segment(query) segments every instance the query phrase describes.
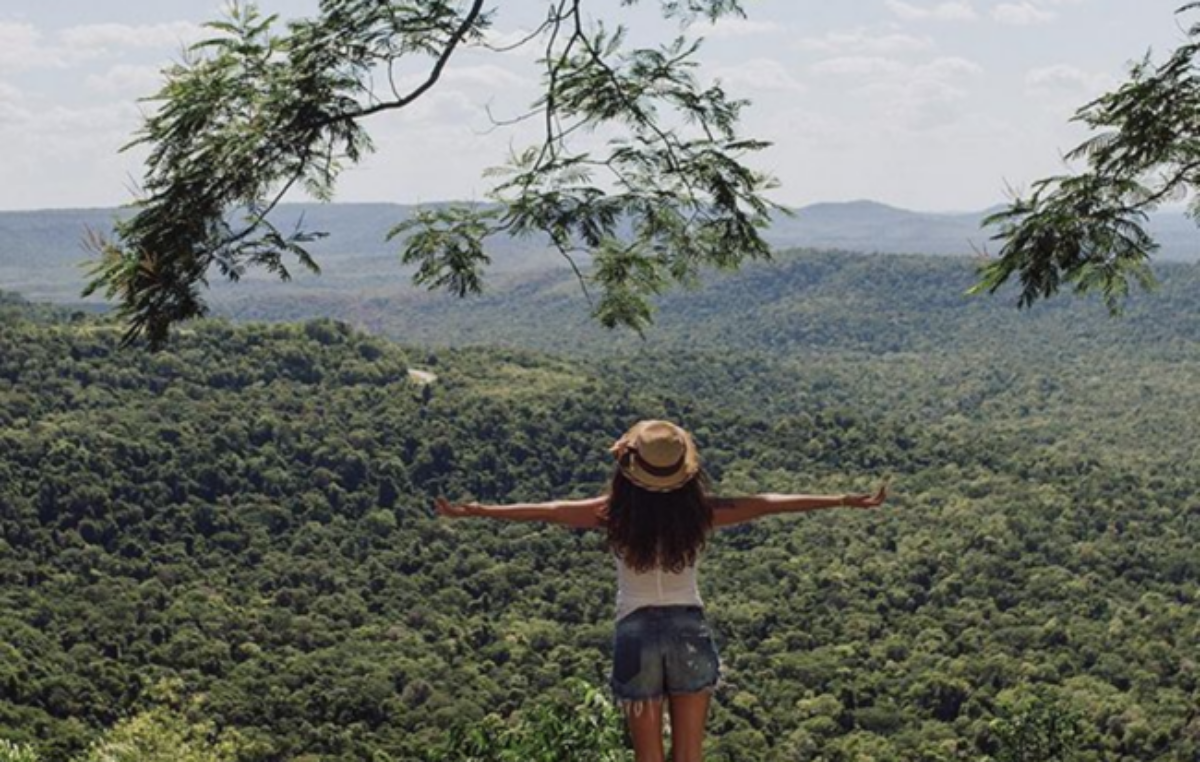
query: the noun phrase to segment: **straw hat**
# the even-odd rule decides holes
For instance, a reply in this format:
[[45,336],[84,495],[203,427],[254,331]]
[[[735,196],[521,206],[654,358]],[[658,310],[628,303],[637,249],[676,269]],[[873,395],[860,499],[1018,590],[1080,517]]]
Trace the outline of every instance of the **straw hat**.
[[700,467],[697,449],[689,433],[675,424],[658,420],[645,420],[637,423],[616,442],[611,448],[624,475],[637,485],[649,490],[664,492],[680,488],[697,474]]

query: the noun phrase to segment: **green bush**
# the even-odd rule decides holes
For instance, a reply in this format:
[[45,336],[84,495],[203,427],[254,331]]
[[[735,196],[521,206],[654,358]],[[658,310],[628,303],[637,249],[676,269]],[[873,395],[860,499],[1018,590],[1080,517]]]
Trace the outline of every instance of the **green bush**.
[[237,757],[237,744],[231,737],[215,734],[210,724],[191,724],[184,716],[168,708],[158,707],[119,722],[89,748],[77,762],[233,762]]
[[0,739],[0,762],[40,762],[40,758],[33,748],[27,745],[17,744],[7,740]]
[[1002,708],[1003,715],[991,723],[991,729],[998,746],[994,757],[997,762],[1071,762],[1078,758],[1082,725],[1079,717],[1072,709],[1061,702],[1046,687],[1038,686],[1010,700],[1007,706]]
[[632,762],[633,754],[624,748],[621,716],[600,690],[579,679],[568,679],[566,683],[568,695],[565,699],[552,699],[539,703],[508,724],[492,713],[476,724],[461,724],[453,728],[445,745],[433,751],[426,762],[557,762],[562,759],[577,762]]

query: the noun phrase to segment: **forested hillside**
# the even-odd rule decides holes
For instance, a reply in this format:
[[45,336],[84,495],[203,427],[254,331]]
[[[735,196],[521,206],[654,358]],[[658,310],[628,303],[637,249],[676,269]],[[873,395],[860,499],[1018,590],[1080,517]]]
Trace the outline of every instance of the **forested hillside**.
[[[216,303],[249,299],[260,302],[264,293],[283,299],[293,299],[298,291],[307,295],[358,297],[362,294],[420,296],[409,284],[414,267],[400,265],[400,238],[388,241],[388,231],[430,205],[340,203],[336,204],[282,204],[271,218],[281,230],[290,230],[301,223],[309,229],[327,232],[328,236],[311,244],[311,250],[324,270],[318,278],[297,265],[294,274],[298,280],[280,290],[276,276],[252,269],[238,286],[228,289],[222,279],[214,279]],[[989,232],[980,226],[986,212],[951,214],[917,212],[866,201],[817,204],[796,209],[793,216],[778,216],[764,236],[778,251],[796,247],[887,253],[965,256],[989,248]],[[89,231],[110,236],[115,220],[129,216],[128,209],[69,209],[28,211],[0,211],[0,285],[41,300],[77,304],[87,276],[82,266],[95,256],[84,247]],[[569,279],[569,267],[543,236],[516,239],[500,235],[489,240],[490,272],[503,285],[506,275],[547,269]],[[1179,261],[1194,262],[1200,259],[1200,233],[1193,222],[1178,211],[1153,215],[1150,228],[1162,246],[1156,257],[1164,262]]]
[[[198,322],[161,354],[116,349],[117,330],[91,318],[58,319],[5,299],[0,315],[0,736],[32,743],[48,761],[66,760],[119,718],[154,705],[165,690],[195,697],[189,716],[236,730],[242,759],[418,760],[456,722],[512,713],[578,677],[603,686],[610,661],[614,575],[596,534],[535,525],[435,520],[429,506],[436,494],[498,501],[596,493],[609,472],[605,446],[637,417],[670,416],[693,430],[720,492],[862,490],[892,472],[896,497],[878,512],[835,510],[772,519],[717,534],[700,581],[725,665],[708,743],[715,760],[980,760],[998,750],[993,720],[1040,685],[1082,719],[1079,760],[1194,760],[1200,752],[1200,613],[1200,475],[1195,468],[1198,352],[1191,322],[1154,308],[1111,330],[1042,311],[1016,340],[938,290],[939,266],[918,260],[930,282],[832,256],[794,265],[826,285],[809,293],[763,275],[752,310],[700,293],[662,329],[677,350],[564,359],[517,349],[422,349],[363,334],[331,320],[278,326]],[[908,307],[891,313],[836,295],[880,293],[902,281]],[[511,337],[533,336],[532,319],[513,323]],[[412,367],[435,374],[429,385],[409,380]],[[1126,331],[1115,345],[1088,333]]]
[[1112,320],[1099,300],[1064,299],[1017,311],[1012,288],[993,296],[967,296],[966,292],[976,281],[976,262],[972,259],[796,250],[777,252],[775,263],[747,265],[735,274],[708,273],[694,291],[669,294],[659,299],[653,327],[642,337],[628,331],[608,331],[592,321],[588,303],[573,275],[547,272],[495,278],[483,295],[463,298],[383,285],[359,293],[284,284],[252,291],[235,286],[220,293],[218,310],[244,319],[297,320],[328,315],[403,342],[439,345],[496,345],[530,348],[577,356],[637,352],[654,355],[699,350],[753,350],[773,359],[816,351],[883,353],[1014,353],[1015,357],[1044,359],[1069,351],[1119,351],[1172,356],[1180,346],[1200,341],[1200,269],[1191,265],[1163,263],[1154,268],[1161,285],[1153,293],[1134,292],[1126,304],[1123,320]]

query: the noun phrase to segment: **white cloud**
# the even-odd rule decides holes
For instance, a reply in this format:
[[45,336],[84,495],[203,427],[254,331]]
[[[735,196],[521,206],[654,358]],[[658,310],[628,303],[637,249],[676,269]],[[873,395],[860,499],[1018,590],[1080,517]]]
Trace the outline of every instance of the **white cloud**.
[[454,68],[448,67],[443,75],[444,81],[453,84],[472,85],[495,89],[511,87],[517,87],[530,84],[530,80],[508,69],[492,64],[477,65]]
[[179,48],[202,39],[208,32],[199,25],[185,21],[139,25],[111,23],[80,25],[61,30],[58,37],[65,47],[79,52],[109,51],[116,49],[162,48]]
[[914,20],[926,19],[941,20],[972,20],[977,18],[977,13],[971,3],[960,0],[953,0],[937,3],[927,6],[917,5],[901,0],[886,0],[886,7],[900,18]]
[[21,90],[0,80],[0,130],[10,125],[14,125],[26,121],[28,113],[22,106],[23,94]]
[[883,57],[857,56],[844,56],[821,61],[810,67],[813,73],[822,75],[845,76],[881,76],[893,74],[903,71],[906,67],[902,62]]
[[440,132],[445,132],[476,121],[482,124],[486,118],[484,110],[478,99],[471,96],[461,90],[448,88],[435,88],[402,110],[402,117],[391,122],[395,129],[404,132],[415,126],[424,128],[431,127]]
[[926,64],[916,67],[918,73],[944,79],[948,78],[967,77],[980,74],[984,71],[981,66],[975,62],[963,57],[940,57]]
[[940,57],[920,63],[911,63],[893,58],[877,56],[846,56],[818,62],[810,68],[813,73],[836,78],[847,78],[847,83],[835,82],[832,86],[852,87],[852,102],[868,104],[876,122],[892,129],[910,132],[941,129],[956,122],[962,115],[959,104],[970,95],[964,85],[965,81],[982,73],[983,69],[976,62],[960,57]]
[[797,43],[797,47],[803,50],[831,54],[888,54],[923,51],[933,47],[933,40],[928,37],[920,37],[899,33],[873,35],[861,29],[843,32],[830,32],[820,37],[803,38]]
[[1050,22],[1057,17],[1056,13],[1038,6],[1031,2],[1026,1],[1018,3],[1002,3],[993,8],[991,14],[992,18],[1001,23],[1013,25],[1024,26]]
[[0,176],[8,181],[0,189],[0,208],[23,208],[89,206],[115,203],[128,199],[130,178],[140,171],[139,150],[121,154],[118,149],[128,142],[140,116],[135,104],[122,102],[93,107],[75,107],[56,105],[48,107],[18,106],[15,114],[4,114],[4,103],[0,100],[0,140],[6,148],[0,155]]
[[1050,66],[1033,69],[1027,72],[1025,80],[1031,90],[1044,92],[1052,90],[1074,92],[1087,94],[1103,92],[1115,83],[1109,74],[1088,72],[1068,64],[1057,64]]
[[699,35],[712,39],[740,38],[759,35],[777,33],[783,31],[784,27],[776,22],[766,21],[757,21],[749,19],[730,17],[723,17],[711,24],[696,25],[695,30]]
[[795,93],[803,92],[807,87],[799,80],[778,60],[763,58],[756,58],[734,65],[721,67],[713,71],[714,77],[734,89],[764,90]]
[[174,22],[148,25],[110,24],[79,25],[61,30],[51,39],[35,26],[29,23],[0,21],[0,73],[53,68],[63,68],[108,55],[118,55],[129,50],[180,47],[202,38],[204,32],[199,25],[188,22]]
[[[1069,64],[1062,63],[1033,69],[1025,74],[1026,93],[1029,101],[1036,104],[1062,128],[1066,127],[1071,116],[1082,106],[1116,85],[1117,80],[1109,73],[1088,71]],[[1081,126],[1075,125],[1078,130],[1067,130],[1073,137],[1070,142],[1078,142],[1073,138],[1082,138]]]
[[58,52],[46,44],[40,31],[31,24],[0,21],[0,73],[20,71],[30,69],[62,66],[63,62]]
[[17,103],[7,110],[0,100],[0,136],[7,148],[0,160],[0,176],[7,176],[4,166],[10,162],[49,162],[60,163],[75,159],[96,160],[117,155],[118,148],[127,141],[137,126],[140,115],[134,103],[120,102],[92,107],[72,107],[57,105],[46,109],[32,110]]
[[56,106],[35,115],[38,128],[45,136],[82,145],[91,145],[96,138],[104,137],[125,139],[137,128],[140,113],[136,105],[130,102],[115,102],[99,106],[75,108],[63,106]]
[[984,73],[982,67],[972,61],[958,57],[942,57],[913,68],[902,81],[893,85],[895,93],[889,107],[893,118],[900,124],[912,130],[928,130],[936,132],[952,126],[970,115],[964,114],[961,102],[967,99],[969,92],[963,87],[964,81]]
[[[504,67],[493,64],[466,65],[455,67],[451,64],[443,73],[436,87],[402,110],[402,116],[396,120],[388,120],[404,129],[434,127],[443,131],[465,125],[476,125],[475,130],[490,129],[486,104],[494,99],[503,104],[495,118],[502,120],[513,118],[510,109],[516,109],[533,100],[532,91],[525,97],[533,81]],[[401,95],[411,92],[427,80],[427,73],[415,73],[396,79],[396,89]],[[380,86],[376,87],[382,87],[381,97],[391,98],[386,83]]]
[[981,73],[982,69],[977,63],[960,57],[940,57],[924,63],[913,65],[895,59],[883,57],[846,56],[822,61],[812,66],[812,71],[822,74],[835,75],[888,77],[888,76],[921,77],[945,80],[974,75]]
[[[530,80],[506,68],[493,64],[466,65],[455,67],[452,63],[440,76],[438,90],[449,89],[444,85],[451,85],[469,88],[480,88],[493,91],[524,86],[531,84]],[[396,80],[396,88],[402,94],[419,86],[426,81],[428,73],[406,75]]]
[[119,64],[112,67],[105,73],[88,75],[84,81],[86,87],[94,91],[108,95],[130,95],[138,97],[151,95],[159,90],[163,81],[163,76],[158,66]]

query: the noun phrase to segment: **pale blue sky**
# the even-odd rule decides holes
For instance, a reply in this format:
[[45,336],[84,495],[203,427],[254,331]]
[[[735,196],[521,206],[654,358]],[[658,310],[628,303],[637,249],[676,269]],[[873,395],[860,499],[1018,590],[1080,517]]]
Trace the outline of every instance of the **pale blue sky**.
[[[1062,168],[1059,156],[1084,134],[1067,120],[1075,108],[1120,80],[1128,63],[1152,47],[1162,55],[1184,37],[1174,12],[1181,0],[747,0],[748,20],[707,29],[703,73],[755,102],[744,120],[746,134],[776,143],[758,162],[782,181],[776,199],[790,205],[867,198],[921,210],[976,210],[1004,200],[1006,185],[1019,186]],[[117,205],[126,201],[140,173],[140,154],[116,153],[139,124],[137,97],[154,91],[160,67],[179,57],[181,43],[196,39],[198,25],[222,6],[215,0],[0,0],[0,209]],[[479,172],[501,161],[509,147],[529,142],[522,131],[487,131],[486,103],[502,116],[532,99],[538,77],[531,53],[475,53],[457,59],[436,91],[409,111],[376,117],[366,124],[379,141],[379,151],[344,176],[337,200],[410,202],[482,197],[489,185]],[[631,20],[641,41],[673,30],[653,17],[651,0],[632,12],[615,10],[616,0],[593,1],[604,21]],[[532,0],[496,0],[496,33],[504,39],[532,23],[543,3]],[[286,17],[310,12],[316,0],[263,0],[259,7]]]

